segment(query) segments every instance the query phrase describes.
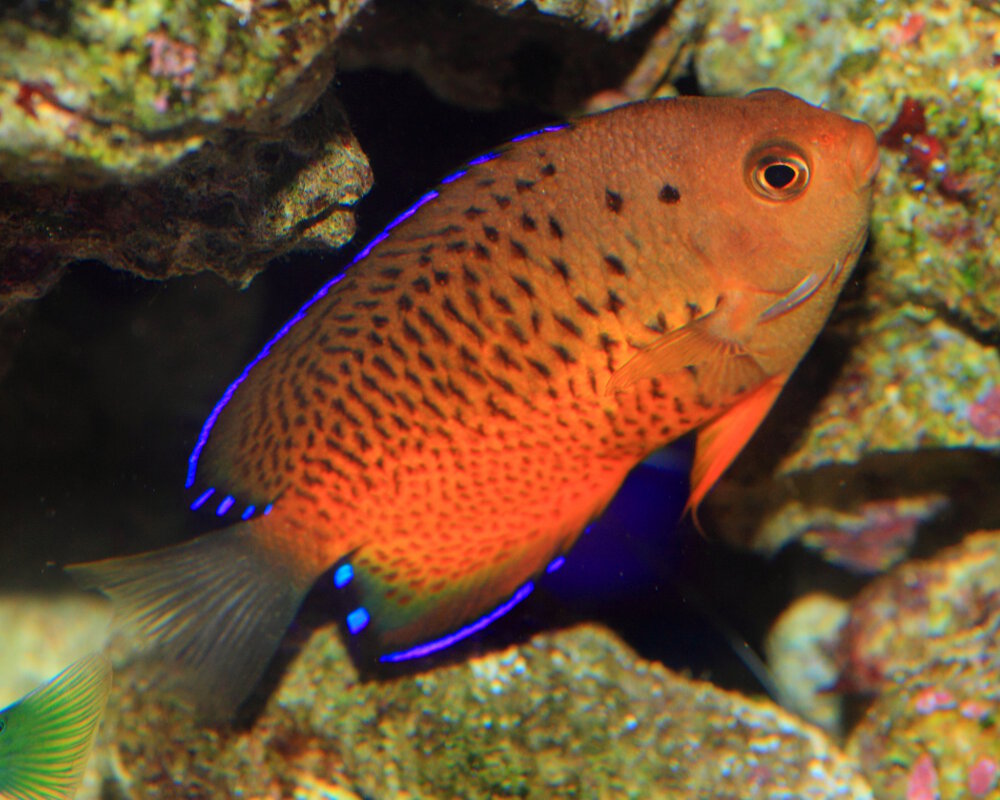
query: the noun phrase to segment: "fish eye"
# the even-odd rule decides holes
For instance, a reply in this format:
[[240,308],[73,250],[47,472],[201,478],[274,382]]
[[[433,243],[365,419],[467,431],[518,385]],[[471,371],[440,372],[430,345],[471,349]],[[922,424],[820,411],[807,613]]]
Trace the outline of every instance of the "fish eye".
[[746,177],[751,189],[764,198],[777,201],[791,200],[801,194],[808,184],[810,175],[809,167],[803,154],[795,147],[785,144],[770,144],[751,153],[747,161]]

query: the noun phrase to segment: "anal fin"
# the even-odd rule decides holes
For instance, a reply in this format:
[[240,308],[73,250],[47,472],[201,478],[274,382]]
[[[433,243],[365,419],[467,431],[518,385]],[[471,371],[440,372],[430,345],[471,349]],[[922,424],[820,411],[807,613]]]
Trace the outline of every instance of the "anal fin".
[[[409,564],[398,559],[391,566],[378,562],[375,549],[363,546],[334,572],[334,582],[344,593],[345,624],[354,652],[365,661],[395,663],[420,658],[445,649],[479,632],[510,611],[532,593],[537,577],[569,547],[575,537],[565,542],[543,538],[497,561],[489,556],[440,578],[433,555],[414,553]],[[398,578],[401,573],[417,576],[416,581]]]

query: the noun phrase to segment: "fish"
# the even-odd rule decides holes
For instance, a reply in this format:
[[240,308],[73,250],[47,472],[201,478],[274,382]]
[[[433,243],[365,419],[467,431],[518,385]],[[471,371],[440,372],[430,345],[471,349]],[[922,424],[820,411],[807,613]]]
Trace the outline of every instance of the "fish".
[[102,654],[93,654],[76,662],[52,679],[13,704],[0,710],[0,796],[6,800],[67,800],[75,795],[90,753],[96,732],[111,689],[112,671],[109,661]]
[[182,678],[203,710],[224,715],[251,692],[310,588],[324,575],[335,590],[338,625],[362,662],[393,664],[429,655],[480,630],[528,596],[545,572],[557,568],[583,529],[602,512],[630,470],[659,447],[690,432],[697,433],[688,508],[693,512],[752,435],[825,322],[866,241],[879,150],[870,127],[773,88],[738,98],[685,97],[643,101],[525,134],[467,163],[417,200],[299,309],[238,375],[211,411],[189,457],[186,483],[192,508],[230,525],[167,549],[68,567],[79,583],[112,599],[119,630]]

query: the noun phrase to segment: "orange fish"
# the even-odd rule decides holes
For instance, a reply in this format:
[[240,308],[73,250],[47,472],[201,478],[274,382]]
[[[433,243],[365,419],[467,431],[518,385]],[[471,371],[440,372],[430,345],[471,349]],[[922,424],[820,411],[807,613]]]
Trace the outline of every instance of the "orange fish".
[[684,98],[636,103],[521,137],[450,176],[401,216],[285,325],[226,391],[201,431],[188,468],[194,504],[235,523],[224,530],[163,551],[70,567],[82,584],[99,588],[116,602],[119,620],[165,661],[189,669],[203,703],[221,712],[241,700],[257,680],[308,589],[326,571],[344,596],[346,633],[385,662],[421,656],[479,629],[527,595],[613,497],[629,470],[658,447],[697,428],[690,506],[694,509],[748,440],[821,328],[865,241],[878,153],[872,129],[775,89],[739,98]]

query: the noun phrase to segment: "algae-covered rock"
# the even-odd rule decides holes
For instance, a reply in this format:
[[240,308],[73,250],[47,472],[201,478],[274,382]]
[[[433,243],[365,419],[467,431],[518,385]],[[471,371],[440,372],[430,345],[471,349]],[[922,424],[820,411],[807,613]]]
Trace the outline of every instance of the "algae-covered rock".
[[371,187],[371,171],[334,98],[328,95],[314,110],[283,130],[270,134],[232,133],[191,153],[157,177],[126,186],[111,185],[82,190],[56,185],[6,184],[0,200],[0,307],[44,294],[66,263],[84,257],[155,279],[211,270],[236,283],[246,283],[271,259],[295,247],[336,247],[349,240],[355,229],[350,207]]
[[676,4],[676,0],[477,0],[480,4],[505,13],[532,6],[542,13],[567,18],[584,27],[593,29],[613,39],[620,38],[633,31],[647,21],[662,7]]
[[57,3],[24,3],[4,9],[0,21],[0,176],[16,182],[51,181],[81,185],[148,177],[227,129],[272,132],[288,124],[316,102],[332,75],[329,47],[365,2],[358,0],[331,3],[306,0],[284,3],[140,0],[68,0]]
[[814,591],[796,600],[778,618],[768,632],[764,646],[767,663],[783,706],[836,737],[842,733],[844,698],[832,689],[837,681],[840,670],[835,657],[835,651],[841,630],[849,614],[847,601]]
[[[973,630],[986,619],[1000,614],[1000,532],[982,532],[967,536],[961,543],[942,551],[931,559],[906,562],[868,585],[851,601],[850,615],[842,630],[838,647],[842,687],[863,692],[879,692],[898,672],[914,672],[937,658],[948,658],[955,638]],[[977,638],[980,656],[988,658],[997,653],[996,640],[984,635]]]
[[45,293],[71,260],[92,259],[154,279],[211,269],[237,284],[246,283],[271,259],[296,247],[339,247],[354,235],[353,205],[371,186],[370,168],[333,96],[319,101],[334,72],[330,47],[363,3],[231,3],[69,0],[64,3],[23,3],[0,14],[0,310]]
[[198,728],[184,711],[160,705],[134,683],[134,673],[123,671],[102,738],[116,755],[106,763],[119,765],[107,775],[121,797],[273,797],[310,796],[400,798],[679,798],[730,797],[867,798],[872,796],[854,766],[817,731],[765,701],[752,700],[668,672],[659,666],[643,662],[604,629],[585,626],[558,633],[538,635],[523,645],[422,674],[388,680],[360,682],[335,631],[318,631],[293,663],[263,711],[248,729]]
[[995,800],[1000,797],[1000,654],[995,643],[1000,631],[1000,615],[994,614],[990,619],[959,634],[947,637],[934,657],[911,672],[897,673],[886,685],[852,735],[847,748],[858,759],[877,797],[918,799],[925,798],[948,798],[952,800]]

